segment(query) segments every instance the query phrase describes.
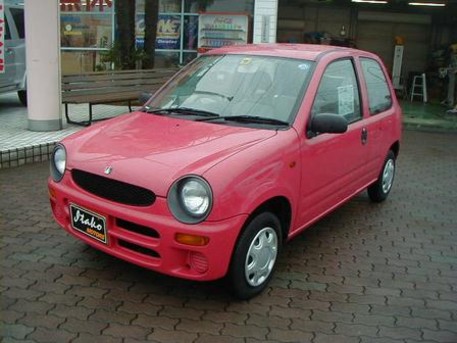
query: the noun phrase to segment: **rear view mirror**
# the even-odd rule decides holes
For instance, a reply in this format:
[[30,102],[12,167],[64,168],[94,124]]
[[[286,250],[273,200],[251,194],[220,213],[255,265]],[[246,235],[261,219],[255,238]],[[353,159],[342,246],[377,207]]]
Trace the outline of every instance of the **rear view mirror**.
[[313,137],[318,134],[325,133],[343,133],[347,131],[348,125],[347,120],[343,117],[336,114],[330,113],[321,113],[317,114],[312,118],[308,134],[309,137]]

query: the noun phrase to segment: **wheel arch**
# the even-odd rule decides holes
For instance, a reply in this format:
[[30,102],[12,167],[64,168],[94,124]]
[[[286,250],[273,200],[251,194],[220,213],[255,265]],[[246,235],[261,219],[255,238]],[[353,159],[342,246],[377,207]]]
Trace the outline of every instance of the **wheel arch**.
[[397,141],[393,144],[392,145],[389,150],[393,151],[395,155],[396,159],[398,157],[400,149],[400,143],[401,142]]
[[287,239],[291,224],[292,220],[292,207],[289,200],[283,196],[276,196],[265,201],[261,204],[250,214],[245,223],[240,233],[241,234],[247,226],[255,217],[261,213],[266,212],[270,212],[278,217],[281,224],[282,241],[285,242]]

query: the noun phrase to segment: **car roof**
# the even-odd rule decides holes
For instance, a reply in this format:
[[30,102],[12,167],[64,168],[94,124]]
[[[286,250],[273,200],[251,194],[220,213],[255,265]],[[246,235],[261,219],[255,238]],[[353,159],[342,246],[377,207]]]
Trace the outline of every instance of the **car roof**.
[[363,51],[355,49],[343,47],[325,45],[309,44],[299,44],[277,43],[272,44],[253,44],[230,46],[213,49],[205,54],[239,54],[258,55],[291,58],[303,59],[315,61],[321,56],[328,53],[337,52],[343,53],[347,55],[357,55],[374,56],[373,54]]

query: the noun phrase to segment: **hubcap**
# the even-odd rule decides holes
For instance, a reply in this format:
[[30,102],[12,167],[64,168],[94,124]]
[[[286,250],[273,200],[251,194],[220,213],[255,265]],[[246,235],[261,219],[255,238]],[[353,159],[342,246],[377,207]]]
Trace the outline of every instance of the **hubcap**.
[[258,232],[252,241],[248,250],[245,263],[245,276],[248,284],[255,287],[261,285],[267,279],[274,267],[278,251],[278,238],[276,232],[273,228],[267,227]]
[[392,186],[394,177],[395,169],[395,164],[394,160],[390,159],[389,159],[386,164],[383,171],[382,182],[382,189],[384,193],[388,193]]

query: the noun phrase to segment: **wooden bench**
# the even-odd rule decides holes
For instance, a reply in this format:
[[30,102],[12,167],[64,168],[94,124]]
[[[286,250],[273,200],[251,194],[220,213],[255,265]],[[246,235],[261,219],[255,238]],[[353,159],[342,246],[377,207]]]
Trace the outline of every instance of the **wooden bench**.
[[[169,68],[165,69],[135,70],[104,71],[102,72],[94,72],[79,74],[71,74],[63,75],[62,80],[62,102],[65,106],[65,114],[68,123],[86,126],[90,125],[94,120],[92,106],[97,104],[118,103],[126,103],[131,113],[132,109],[132,103],[137,102],[142,93],[153,93],[157,90],[173,75],[179,70],[176,68]],[[69,104],[80,104],[83,103],[89,103],[89,120],[79,121],[70,120],[69,109]]]

